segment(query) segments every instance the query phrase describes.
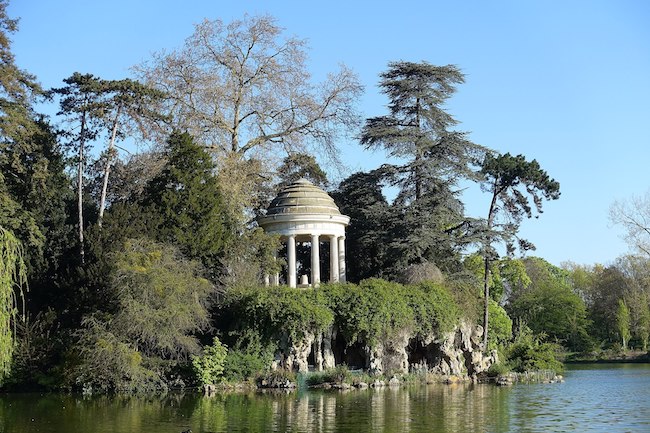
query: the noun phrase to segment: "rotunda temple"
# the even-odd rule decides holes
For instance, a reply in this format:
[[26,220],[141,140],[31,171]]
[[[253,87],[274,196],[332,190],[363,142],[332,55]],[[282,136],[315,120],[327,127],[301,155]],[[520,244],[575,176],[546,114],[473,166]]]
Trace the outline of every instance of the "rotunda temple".
[[[320,243],[328,240],[330,251],[329,258],[330,282],[346,282],[345,249],[345,228],[349,225],[350,217],[341,214],[333,199],[323,190],[305,179],[300,179],[281,190],[271,203],[265,216],[258,218],[258,224],[268,233],[278,234],[281,241],[287,244],[287,274],[286,281],[290,287],[297,287],[296,246],[296,242],[311,242],[311,277],[309,281],[314,288],[320,284]],[[279,274],[266,277],[266,284],[279,285]]]

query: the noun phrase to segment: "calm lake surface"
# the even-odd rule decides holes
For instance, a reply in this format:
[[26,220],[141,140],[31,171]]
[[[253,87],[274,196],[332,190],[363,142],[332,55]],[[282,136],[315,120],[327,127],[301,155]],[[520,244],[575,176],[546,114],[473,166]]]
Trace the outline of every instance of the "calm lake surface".
[[159,398],[117,397],[89,397],[54,394],[0,394],[0,432],[96,433],[141,432],[180,432],[190,429],[194,432],[255,432],[278,431],[305,432],[592,432],[650,432],[650,364],[600,364],[571,366],[566,373],[566,382],[561,384],[516,385],[511,387],[497,387],[493,385],[430,385],[396,389],[337,391],[300,391],[287,394],[230,394],[207,398],[190,393],[169,395]]

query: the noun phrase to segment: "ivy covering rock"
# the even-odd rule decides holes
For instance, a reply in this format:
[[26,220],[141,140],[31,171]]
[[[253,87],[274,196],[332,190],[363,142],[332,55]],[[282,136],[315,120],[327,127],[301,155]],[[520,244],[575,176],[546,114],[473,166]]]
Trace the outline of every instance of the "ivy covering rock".
[[220,304],[221,322],[233,325],[223,332],[235,342],[239,335],[255,333],[267,344],[275,345],[276,349],[272,368],[305,373],[311,367],[318,371],[330,369],[344,365],[374,374],[406,373],[417,370],[442,374],[470,376],[485,371],[496,359],[496,353],[485,354],[479,344],[483,330],[464,321],[461,311],[450,290],[442,284],[427,283],[404,285],[379,279],[369,279],[356,284],[325,284],[316,290],[285,287],[243,287],[229,291]]

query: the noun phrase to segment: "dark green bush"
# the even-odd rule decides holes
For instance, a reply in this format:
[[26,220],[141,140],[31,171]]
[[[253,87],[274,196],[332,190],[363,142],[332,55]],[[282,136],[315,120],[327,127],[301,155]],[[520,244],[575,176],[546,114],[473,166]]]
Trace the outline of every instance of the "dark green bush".
[[307,376],[305,382],[309,386],[313,386],[325,383],[336,384],[348,383],[352,381],[352,374],[346,365],[339,365],[334,368],[319,372],[312,373]]
[[490,366],[487,372],[488,377],[496,377],[505,375],[509,373],[510,373],[511,369],[505,364],[501,363],[495,363]]
[[515,372],[529,372],[543,370],[551,370],[557,373],[563,371],[564,367],[562,363],[556,358],[556,353],[560,350],[560,346],[556,344],[544,341],[544,335],[533,335],[532,331],[528,328],[524,327],[517,336],[514,341],[506,350],[507,363]]
[[227,382],[242,382],[250,380],[262,374],[268,370],[273,360],[275,345],[263,345],[260,336],[255,332],[251,330],[241,335],[234,347],[229,350],[225,361],[224,376]]

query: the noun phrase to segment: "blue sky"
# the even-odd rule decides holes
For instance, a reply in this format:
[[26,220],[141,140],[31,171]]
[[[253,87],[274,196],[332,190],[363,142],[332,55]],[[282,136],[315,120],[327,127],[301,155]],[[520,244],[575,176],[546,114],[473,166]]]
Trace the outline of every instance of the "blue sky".
[[[378,76],[390,61],[400,60],[459,65],[467,78],[447,107],[474,142],[499,150],[534,158],[561,184],[562,198],[547,204],[541,218],[523,223],[522,235],[537,245],[536,254],[556,264],[569,260],[584,264],[609,263],[628,249],[619,238],[620,230],[608,224],[607,212],[612,201],[644,193],[649,187],[650,129],[650,3],[642,0],[540,1],[346,1],[330,0],[325,2],[279,1],[56,0],[13,0],[7,8],[11,17],[20,17],[20,29],[12,40],[18,66],[36,75],[44,87],[61,86],[61,80],[78,71],[110,79],[130,76],[129,67],[148,59],[153,51],[178,48],[193,31],[193,25],[207,18],[228,21],[250,14],[270,13],[288,33],[309,40],[311,71],[317,79],[343,62],[357,73],[367,90],[358,104],[364,118],[384,114],[386,101],[377,88]],[[380,165],[385,157],[380,153],[368,153],[352,141],[340,145],[351,170],[367,170]],[[466,192],[467,211],[474,216],[486,216],[488,198],[472,188]]]

